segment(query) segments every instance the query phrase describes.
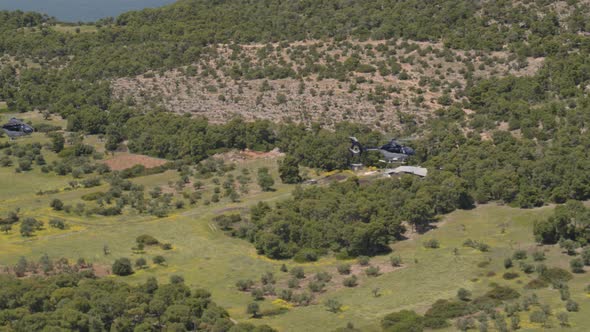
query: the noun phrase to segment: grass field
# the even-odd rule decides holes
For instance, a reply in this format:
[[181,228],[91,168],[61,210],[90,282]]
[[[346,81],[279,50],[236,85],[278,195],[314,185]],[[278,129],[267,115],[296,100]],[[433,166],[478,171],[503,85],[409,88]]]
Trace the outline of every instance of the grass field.
[[98,31],[97,27],[93,25],[82,25],[78,26],[64,25],[58,24],[53,27],[56,31],[64,33],[77,33],[77,29],[79,29],[79,33],[94,33]]
[[[289,197],[292,186],[277,183],[275,192],[260,192],[254,184],[249,194],[242,197],[240,202],[232,203],[227,199],[208,205],[189,206],[171,212],[168,217],[161,218],[129,212],[117,217],[79,216],[51,210],[48,203],[56,197],[69,204],[82,203],[81,196],[88,193],[108,190],[108,184],[88,189],[66,190],[72,177],[40,173],[38,169],[24,173],[15,173],[13,167],[0,168],[0,215],[20,207],[23,216],[32,216],[46,222],[54,216],[67,220],[69,228],[63,231],[46,228],[31,238],[20,237],[17,225],[12,232],[0,235],[0,265],[13,265],[22,255],[34,261],[45,253],[54,258],[65,257],[73,261],[80,257],[107,268],[119,257],[145,257],[150,263],[150,267],[125,278],[108,276],[134,283],[143,281],[152,275],[165,282],[173,274],[182,275],[191,287],[204,287],[211,291],[216,302],[227,308],[234,320],[266,323],[282,331],[329,331],[352,322],[364,331],[379,331],[379,321],[386,314],[403,309],[413,309],[423,314],[436,299],[453,299],[459,287],[470,289],[476,297],[486,292],[492,282],[511,286],[523,294],[532,293],[522,288],[534,275],[527,275],[514,268],[521,276],[511,282],[503,279],[503,260],[517,249],[524,249],[531,253],[536,250],[546,251],[546,266],[559,266],[569,271],[569,258],[556,247],[537,247],[532,236],[533,220],[547,216],[553,211],[551,206],[530,210],[524,210],[490,204],[465,211],[457,211],[443,217],[434,230],[392,245],[394,255],[400,255],[404,263],[403,268],[371,278],[358,270],[359,286],[345,289],[333,280],[326,292],[316,296],[315,304],[307,307],[289,307],[287,313],[250,320],[244,309],[253,299],[248,292],[238,292],[234,284],[241,279],[258,280],[264,272],[272,271],[282,286],[289,277],[279,269],[283,263],[290,267],[301,265],[308,275],[320,271],[328,271],[336,277],[335,267],[341,262],[332,257],[323,258],[317,262],[299,265],[291,261],[274,261],[258,255],[251,243],[227,236],[212,223],[212,217],[228,211],[239,211],[259,201],[275,202]],[[587,331],[590,324],[590,299],[582,290],[590,280],[585,274],[576,276],[570,283],[571,297],[580,304],[580,312],[570,314],[571,327],[567,331]],[[173,243],[173,250],[167,251],[157,248],[148,248],[145,253],[135,254],[131,249],[135,244],[135,238],[143,234],[153,235],[161,241]],[[178,171],[167,172],[133,179],[135,183],[145,185],[146,191],[156,186],[166,187],[170,181],[179,180]],[[247,167],[253,175],[257,167],[268,166],[276,179],[276,159],[255,159],[238,162],[235,174]],[[544,289],[535,291],[543,303],[551,304],[554,314],[565,309],[556,290]],[[491,251],[484,253],[461,245],[468,238],[490,244]],[[344,304],[341,313],[330,313],[322,304],[331,297]],[[521,314],[523,331],[539,330],[541,326],[529,323],[527,314]],[[284,304],[268,299],[260,303],[263,310],[278,308]],[[429,239],[437,239],[442,246],[438,249],[425,249],[422,243]],[[162,254],[167,260],[167,266],[157,266],[151,263],[151,257]],[[377,256],[370,261],[373,265],[388,266],[389,256]],[[211,196],[213,185],[207,178],[202,189],[204,198]],[[16,142],[48,141],[44,135],[37,134]],[[56,189],[59,193],[37,196],[36,191]],[[47,161],[57,158],[54,154],[44,151]],[[106,257],[102,250],[106,244],[112,253]],[[36,114],[28,114],[28,119],[41,121]],[[87,140],[94,145],[101,144],[94,137]],[[374,297],[371,291],[380,288],[380,296]],[[488,266],[481,268],[478,263],[490,261]],[[558,325],[553,315],[552,322],[555,331]],[[453,326],[444,331],[456,330]],[[63,120],[51,119],[57,123]]]

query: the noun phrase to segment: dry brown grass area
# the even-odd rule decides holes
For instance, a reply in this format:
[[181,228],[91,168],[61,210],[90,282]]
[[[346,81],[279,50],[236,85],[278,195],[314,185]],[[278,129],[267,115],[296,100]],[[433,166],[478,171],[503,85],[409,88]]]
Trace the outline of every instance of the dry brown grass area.
[[118,171],[130,168],[136,165],[141,165],[147,168],[152,168],[160,166],[165,164],[167,160],[152,157],[143,155],[128,153],[116,153],[115,156],[111,158],[104,161],[112,170]]

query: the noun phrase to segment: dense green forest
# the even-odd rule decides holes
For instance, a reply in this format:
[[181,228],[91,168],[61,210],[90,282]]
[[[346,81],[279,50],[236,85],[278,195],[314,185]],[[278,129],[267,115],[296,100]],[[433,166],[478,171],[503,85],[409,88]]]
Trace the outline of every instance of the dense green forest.
[[472,203],[463,181],[450,173],[439,173],[423,181],[410,177],[404,178],[400,181],[379,180],[367,185],[361,185],[357,179],[350,179],[343,183],[337,183],[325,188],[317,187],[304,190],[300,188],[293,192],[293,198],[279,203],[274,209],[264,203],[260,203],[251,209],[251,221],[236,225],[232,231],[234,235],[246,238],[253,242],[260,253],[272,258],[289,258],[294,256],[299,260],[315,260],[320,255],[329,252],[336,252],[342,257],[355,257],[361,255],[373,255],[389,251],[388,243],[401,239],[405,229],[401,221],[408,221],[411,227],[420,231],[427,229],[430,222],[434,221],[437,214],[447,213],[457,208],[470,208]]
[[170,284],[159,284],[154,277],[142,285],[132,286],[125,283],[106,279],[97,279],[91,273],[82,273],[66,273],[51,277],[34,277],[22,279],[6,276],[1,276],[2,287],[0,291],[0,326],[8,330],[21,331],[45,330],[98,331],[112,330],[119,331],[152,331],[165,329],[172,331],[274,331],[264,326],[254,328],[248,324],[233,325],[227,312],[212,301],[210,293],[203,289],[192,290],[184,284],[181,277],[174,278]]

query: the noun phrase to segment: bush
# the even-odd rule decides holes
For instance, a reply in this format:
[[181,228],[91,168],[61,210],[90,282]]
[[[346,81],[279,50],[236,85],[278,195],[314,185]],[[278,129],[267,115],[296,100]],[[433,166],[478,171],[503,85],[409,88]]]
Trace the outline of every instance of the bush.
[[357,277],[353,275],[352,276],[344,279],[343,281],[343,285],[346,287],[353,287],[357,286]]
[[534,323],[544,324],[547,320],[547,315],[542,311],[537,310],[537,311],[532,312],[529,316],[529,320]]
[[511,268],[512,266],[513,268],[513,262],[511,258],[506,258],[504,261],[504,267],[507,269]]
[[548,287],[549,283],[548,285],[547,281],[540,279],[534,279],[527,283],[524,288],[527,289],[539,289]]
[[569,312],[575,312],[579,311],[579,307],[578,303],[570,299],[566,303],[566,310]]
[[580,258],[575,258],[570,261],[570,266],[572,270],[572,272],[577,273],[584,273],[584,263],[582,259]]
[[63,210],[64,204],[62,201],[56,198],[55,198],[50,202],[50,206],[53,210],[58,211],[59,211]]
[[328,299],[325,303],[325,305],[328,311],[335,313],[339,312],[341,310],[342,304],[338,301],[334,299]]
[[317,261],[318,257],[318,255],[316,251],[312,249],[302,249],[294,256],[294,260],[301,263],[306,262],[310,262]]
[[402,262],[402,260],[400,256],[393,256],[391,257],[390,258],[390,262],[393,267],[397,267],[401,266]]
[[259,288],[254,288],[251,290],[251,294],[255,301],[259,301],[264,300],[264,292]]
[[472,295],[472,294],[469,290],[462,288],[460,288],[457,293],[458,300],[459,299],[463,301],[468,301],[471,299]]
[[508,300],[515,299],[520,297],[520,294],[515,290],[509,287],[505,286],[495,286],[494,288],[486,293],[485,296],[490,298],[493,299],[503,301]]
[[534,272],[535,271],[535,267],[531,264],[523,262],[521,262],[520,266],[522,271],[527,274],[530,274]]
[[135,266],[140,269],[142,269],[146,267],[147,266],[147,262],[142,256],[135,261]]
[[349,264],[339,264],[337,267],[337,269],[338,273],[342,275],[346,275],[350,274],[351,270],[351,265]]
[[151,245],[158,245],[159,243],[159,241],[154,237],[150,235],[144,234],[145,235],[141,235],[136,238],[136,241],[139,245],[140,243],[142,244],[150,246]]
[[294,267],[290,270],[290,274],[294,277],[298,279],[302,279],[306,277],[305,276],[304,269],[301,267]]
[[243,279],[245,280],[240,280],[237,282],[236,283],[236,287],[241,291],[247,291],[254,285],[254,281],[253,281],[249,279]]
[[425,248],[428,248],[435,249],[440,247],[440,244],[438,240],[434,239],[430,239],[430,240],[424,242],[423,244]]
[[448,327],[452,325],[448,322],[448,320],[441,317],[424,317],[423,323],[424,327],[426,327],[430,329],[442,329]]
[[112,266],[112,272],[116,275],[121,276],[125,276],[133,274],[133,270],[131,262],[128,258],[120,258],[115,261]]
[[459,317],[464,316],[471,313],[470,307],[468,303],[461,301],[452,301],[441,299],[437,300],[425,314],[426,317],[438,317],[447,319]]
[[357,258],[357,262],[362,266],[365,266],[369,265],[370,259],[368,256],[360,256]]
[[103,192],[95,192],[87,194],[81,196],[81,199],[85,201],[94,201],[99,199],[105,196],[105,193]]
[[552,267],[554,268],[549,268],[544,271],[540,276],[541,279],[548,282],[552,284],[557,284],[565,282],[567,282],[573,278],[573,275],[569,272],[563,269],[556,267]]
[[166,260],[163,256],[159,255],[158,255],[154,257],[153,258],[153,262],[154,264],[163,265],[166,261]]
[[315,275],[315,279],[319,281],[326,282],[327,282],[331,281],[332,277],[332,276],[330,273],[326,272],[319,272]]
[[309,289],[313,292],[320,292],[324,289],[325,285],[325,283],[321,281],[311,281],[308,285]]
[[523,260],[527,258],[527,252],[524,250],[516,250],[513,255],[513,259],[518,260]]
[[276,281],[272,272],[265,272],[261,277],[261,282],[263,285],[274,284],[276,283]]
[[588,247],[583,250],[582,255],[581,255],[585,265],[590,266],[590,247]]
[[66,228],[66,224],[64,220],[63,219],[55,218],[53,219],[51,219],[48,224],[49,224],[50,227],[55,228],[62,230],[63,230]]
[[545,253],[541,251],[536,251],[532,254],[534,261],[544,261],[545,259]]
[[385,316],[382,321],[381,325],[384,331],[393,332],[416,332],[423,331],[424,327],[424,318],[413,311],[405,310],[400,311],[392,313]]
[[288,287],[291,288],[298,288],[299,286],[299,279],[295,277],[293,277],[288,280]]
[[371,266],[364,270],[367,276],[375,277],[380,275],[380,268],[377,266]]
[[519,277],[519,274],[515,272],[507,272],[503,274],[503,278],[506,280],[510,280],[515,279]]

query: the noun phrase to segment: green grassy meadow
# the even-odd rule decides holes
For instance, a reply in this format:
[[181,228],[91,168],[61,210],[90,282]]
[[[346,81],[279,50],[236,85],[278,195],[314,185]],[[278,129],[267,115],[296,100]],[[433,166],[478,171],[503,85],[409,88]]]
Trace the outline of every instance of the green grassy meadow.
[[[86,189],[66,190],[73,177],[41,173],[37,167],[30,172],[16,173],[12,167],[0,168],[0,215],[19,207],[23,216],[31,216],[45,222],[54,217],[64,218],[70,227],[62,231],[47,227],[30,238],[21,238],[16,225],[10,233],[0,235],[0,265],[13,265],[22,256],[35,261],[44,253],[55,259],[63,256],[74,262],[79,256],[107,270],[116,258],[127,257],[133,261],[141,256],[148,260],[150,266],[128,277],[107,276],[137,284],[152,276],[166,282],[171,275],[182,275],[190,287],[203,287],[211,291],[215,302],[225,307],[235,320],[268,324],[282,331],[329,331],[352,322],[364,331],[380,331],[379,322],[385,314],[404,309],[411,309],[423,314],[437,299],[454,299],[458,288],[467,288],[477,297],[489,290],[490,283],[508,285],[525,295],[533,292],[522,287],[535,276],[525,274],[516,267],[510,269],[520,273],[520,278],[508,281],[503,279],[503,261],[519,248],[529,252],[528,262],[532,262],[531,253],[536,250],[543,250],[547,257],[545,264],[550,267],[557,266],[569,270],[569,258],[556,247],[538,247],[533,240],[532,229],[534,220],[548,216],[553,211],[551,206],[527,210],[489,204],[470,210],[457,211],[442,217],[433,231],[393,244],[393,254],[371,258],[372,265],[389,266],[389,255],[400,255],[403,261],[403,267],[376,277],[367,277],[360,269],[355,271],[359,278],[359,286],[352,288],[342,287],[339,281],[332,281],[325,292],[317,295],[313,305],[298,308],[270,298],[261,303],[262,310],[270,310],[285,307],[287,311],[281,314],[251,320],[244,309],[253,300],[249,292],[239,292],[234,285],[241,279],[259,280],[263,272],[274,272],[280,286],[290,277],[279,269],[283,263],[289,267],[302,266],[308,275],[321,271],[328,271],[337,279],[336,266],[342,262],[332,257],[325,257],[314,263],[298,264],[292,261],[273,261],[257,254],[253,246],[246,241],[226,236],[211,220],[214,216],[231,211],[243,211],[259,201],[275,202],[289,197],[293,186],[276,183],[274,192],[261,192],[253,183],[249,194],[242,196],[239,202],[231,203],[227,198],[218,203],[189,205],[162,218],[127,211],[122,215],[113,217],[81,216],[51,210],[48,203],[56,197],[71,205],[82,202],[81,195],[108,190],[108,185]],[[590,299],[583,290],[590,280],[586,274],[576,276],[569,284],[572,298],[580,304],[580,313],[570,313],[571,326],[567,331],[587,331],[590,324]],[[142,254],[132,252],[136,236],[149,234],[174,246],[170,251],[148,247]],[[146,186],[146,191],[156,186],[164,186],[180,177],[176,170],[137,178],[131,181]],[[553,310],[552,323],[554,330],[559,330],[555,314],[565,309],[557,291],[549,288],[535,291],[543,303],[551,304]],[[257,159],[238,162],[233,174],[239,174],[242,168],[248,168],[253,177],[257,168],[263,166],[271,167],[273,176],[277,179],[276,160]],[[490,244],[491,250],[485,253],[461,245],[468,238]],[[340,313],[330,313],[322,304],[333,297],[344,305]],[[528,322],[528,314],[521,313],[522,331],[540,330],[541,326]],[[36,133],[31,137],[21,139],[17,143],[48,142],[44,134]],[[422,243],[429,239],[437,239],[441,246],[437,249],[425,249]],[[203,197],[211,196],[213,185],[210,179],[204,179]],[[168,263],[164,266],[155,265],[150,261],[154,255],[163,255]],[[43,153],[49,163],[58,156],[44,149]],[[35,195],[40,190],[59,190],[54,195]],[[86,141],[98,147],[100,141],[90,136]],[[25,116],[32,121],[45,121],[33,114]],[[378,287],[380,296],[374,297],[371,291]],[[103,253],[105,244],[110,250],[109,256]],[[489,261],[489,266],[477,267],[483,261]],[[51,119],[55,123],[66,125],[59,119]],[[454,326],[443,331],[455,331]]]

